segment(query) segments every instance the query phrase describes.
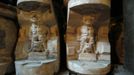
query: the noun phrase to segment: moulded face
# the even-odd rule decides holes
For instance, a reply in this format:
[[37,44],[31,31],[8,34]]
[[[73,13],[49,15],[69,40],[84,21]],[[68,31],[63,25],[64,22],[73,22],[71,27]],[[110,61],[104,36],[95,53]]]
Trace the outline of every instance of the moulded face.
[[83,24],[92,25],[94,22],[95,17],[91,16],[90,16],[86,15],[88,16],[83,16],[83,21],[82,19]]

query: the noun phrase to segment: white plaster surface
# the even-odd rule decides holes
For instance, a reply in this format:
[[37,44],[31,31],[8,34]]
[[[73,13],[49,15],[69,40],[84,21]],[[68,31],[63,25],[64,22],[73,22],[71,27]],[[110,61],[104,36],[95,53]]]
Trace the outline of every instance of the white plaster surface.
[[[50,59],[52,60],[37,60],[39,61],[35,60],[26,60],[16,61],[15,63],[16,71],[16,75],[27,75],[25,74],[30,75],[37,75],[34,70],[35,70],[45,64],[47,65],[47,63],[53,62],[57,60],[53,59]],[[53,73],[55,71],[54,69]]]
[[93,3],[98,4],[103,4],[108,6],[112,5],[110,4],[110,0],[70,0],[68,4],[69,8],[79,5],[86,4],[95,4]]
[[[17,5],[22,2],[29,1],[33,1],[40,2],[44,2],[46,0],[18,0],[17,3]],[[49,0],[47,0],[47,1],[48,1]]]
[[77,72],[75,73],[85,74],[98,75],[103,75],[107,74],[110,70],[110,61],[96,61],[98,62],[94,61],[86,61],[74,60],[70,60],[72,61],[68,61],[68,68],[72,71]]

